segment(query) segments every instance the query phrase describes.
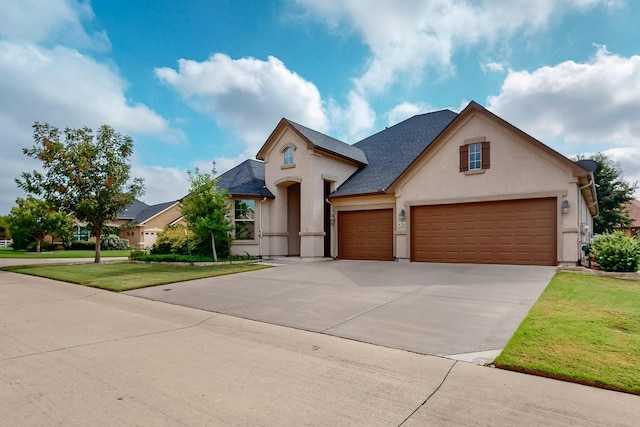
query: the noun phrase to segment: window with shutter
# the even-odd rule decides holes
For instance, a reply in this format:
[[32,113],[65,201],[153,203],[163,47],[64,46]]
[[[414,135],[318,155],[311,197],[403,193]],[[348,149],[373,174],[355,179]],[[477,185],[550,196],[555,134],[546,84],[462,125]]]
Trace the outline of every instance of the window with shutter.
[[464,172],[469,174],[476,173],[480,173],[490,168],[490,141],[474,142],[479,140],[475,138],[475,140],[459,147],[459,168],[460,172]]

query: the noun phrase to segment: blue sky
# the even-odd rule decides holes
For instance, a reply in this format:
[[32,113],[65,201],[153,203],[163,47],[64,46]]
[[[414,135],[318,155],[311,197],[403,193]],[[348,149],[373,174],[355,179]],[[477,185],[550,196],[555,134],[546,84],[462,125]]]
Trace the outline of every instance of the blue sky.
[[209,170],[214,160],[220,173],[255,154],[282,116],[351,143],[418,113],[447,108],[458,111],[472,99],[565,155],[604,151],[621,162],[627,178],[640,180],[640,4],[631,0],[422,0],[281,0],[277,1],[55,0],[0,0],[0,146],[3,162],[0,178],[0,214],[7,214],[17,197],[25,196],[13,183],[20,172],[37,168],[37,163],[25,157],[20,150],[30,145],[33,121],[48,122],[62,128],[107,124],[134,138],[133,175],[146,178],[145,203],[157,203],[177,199],[188,190],[187,170]]

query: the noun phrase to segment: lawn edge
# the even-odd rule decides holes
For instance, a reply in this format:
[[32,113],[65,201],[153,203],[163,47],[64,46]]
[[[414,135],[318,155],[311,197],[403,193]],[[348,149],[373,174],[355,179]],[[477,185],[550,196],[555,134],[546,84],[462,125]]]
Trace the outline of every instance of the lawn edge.
[[529,368],[519,365],[505,364],[494,361],[493,365],[498,369],[526,374],[556,380],[572,383],[613,391],[634,395],[640,395],[640,391],[626,389],[595,380],[591,380],[565,375],[555,374],[544,370]]

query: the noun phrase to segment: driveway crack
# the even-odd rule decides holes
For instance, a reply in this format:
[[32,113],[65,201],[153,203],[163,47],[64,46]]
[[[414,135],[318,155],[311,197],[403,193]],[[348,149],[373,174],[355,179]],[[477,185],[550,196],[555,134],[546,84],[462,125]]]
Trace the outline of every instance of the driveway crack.
[[422,407],[438,392],[447,379],[450,373],[454,367],[459,361],[455,361],[451,366],[436,389],[419,405],[397,426],[400,427],[407,421]]

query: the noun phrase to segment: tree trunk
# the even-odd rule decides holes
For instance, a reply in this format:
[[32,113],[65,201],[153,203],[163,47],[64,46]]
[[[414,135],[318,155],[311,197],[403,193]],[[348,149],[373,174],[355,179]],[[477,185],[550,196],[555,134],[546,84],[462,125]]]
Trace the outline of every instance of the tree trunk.
[[36,252],[39,253],[41,252],[41,239],[37,239],[36,244]]
[[212,230],[211,234],[212,250],[213,254],[213,258],[214,262],[216,262],[218,261],[216,249],[215,244],[215,240],[214,233]]
[[101,261],[101,230],[97,230],[95,234],[96,241],[95,246],[95,254],[94,263],[100,263]]

